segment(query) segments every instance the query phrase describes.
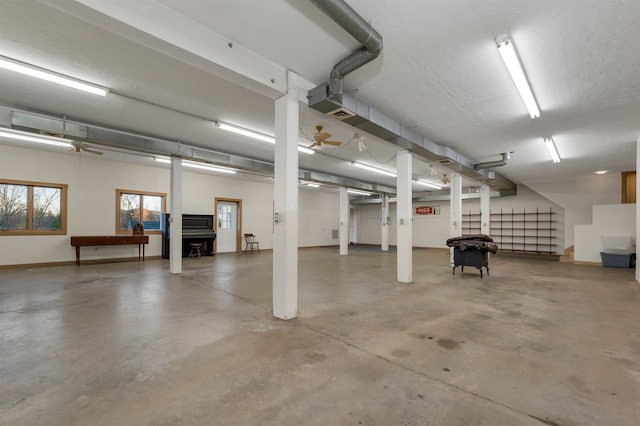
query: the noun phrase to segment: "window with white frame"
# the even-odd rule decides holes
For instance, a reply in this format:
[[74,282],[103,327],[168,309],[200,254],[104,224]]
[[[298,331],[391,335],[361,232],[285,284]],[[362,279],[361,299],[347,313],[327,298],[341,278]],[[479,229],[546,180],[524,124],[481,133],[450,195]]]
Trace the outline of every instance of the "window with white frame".
[[217,218],[218,216],[218,229],[230,229],[232,226],[232,206],[227,204],[219,204],[218,207]]

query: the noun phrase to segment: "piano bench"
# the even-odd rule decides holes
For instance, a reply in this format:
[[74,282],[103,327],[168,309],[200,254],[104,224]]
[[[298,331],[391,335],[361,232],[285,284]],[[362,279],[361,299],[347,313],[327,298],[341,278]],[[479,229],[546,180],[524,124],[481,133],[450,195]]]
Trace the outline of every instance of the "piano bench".
[[198,259],[201,255],[200,250],[202,247],[202,243],[189,243],[190,250],[189,255],[190,258],[198,257]]

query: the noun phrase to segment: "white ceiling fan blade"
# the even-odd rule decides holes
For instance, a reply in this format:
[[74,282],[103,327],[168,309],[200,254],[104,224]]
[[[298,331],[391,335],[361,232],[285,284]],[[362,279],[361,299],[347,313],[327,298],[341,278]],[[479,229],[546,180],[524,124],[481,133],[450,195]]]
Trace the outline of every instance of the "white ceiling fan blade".
[[103,155],[103,152],[102,152],[95,150],[87,148],[82,148],[83,151],[93,154],[98,155]]

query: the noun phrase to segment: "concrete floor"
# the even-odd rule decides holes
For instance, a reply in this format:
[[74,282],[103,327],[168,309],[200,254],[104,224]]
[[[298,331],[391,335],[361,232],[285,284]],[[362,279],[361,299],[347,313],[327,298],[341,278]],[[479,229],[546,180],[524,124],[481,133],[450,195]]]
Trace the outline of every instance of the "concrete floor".
[[359,249],[342,258],[334,247],[300,250],[299,318],[286,322],[271,316],[271,252],[251,255],[220,254],[212,258],[185,259],[183,275],[171,276],[165,260],[0,271],[0,425],[582,425],[637,425],[640,421],[640,290],[635,284],[632,269],[603,268],[493,255],[490,275],[482,279],[473,267],[452,277],[446,252],[435,250],[414,251],[414,284],[395,283],[395,255]]

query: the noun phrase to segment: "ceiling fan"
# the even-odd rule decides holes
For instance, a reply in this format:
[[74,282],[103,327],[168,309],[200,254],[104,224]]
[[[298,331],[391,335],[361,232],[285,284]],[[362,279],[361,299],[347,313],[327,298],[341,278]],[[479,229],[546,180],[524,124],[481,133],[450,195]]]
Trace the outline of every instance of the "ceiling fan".
[[320,147],[324,144],[326,144],[335,146],[339,146],[343,143],[338,141],[333,141],[327,140],[331,137],[331,133],[323,132],[323,126],[319,125],[315,127],[317,132],[312,135],[313,144],[308,147],[311,148],[316,147]]
[[69,151],[81,152],[82,151],[96,155],[103,155],[103,152],[93,149],[91,149],[91,145],[88,143],[74,140],[70,142],[73,147],[72,149],[68,150]]
[[[90,144],[82,141],[71,140],[69,143],[72,145],[72,149],[67,150],[67,152],[75,151],[76,152],[80,152],[82,151],[97,155],[103,155],[103,152],[90,148],[91,146]],[[51,136],[61,138],[65,137],[64,133],[48,132],[50,131],[41,130],[40,133],[47,136]]]
[[447,173],[443,173],[441,179],[441,183],[445,185],[449,183],[450,182],[450,178],[449,178]]

